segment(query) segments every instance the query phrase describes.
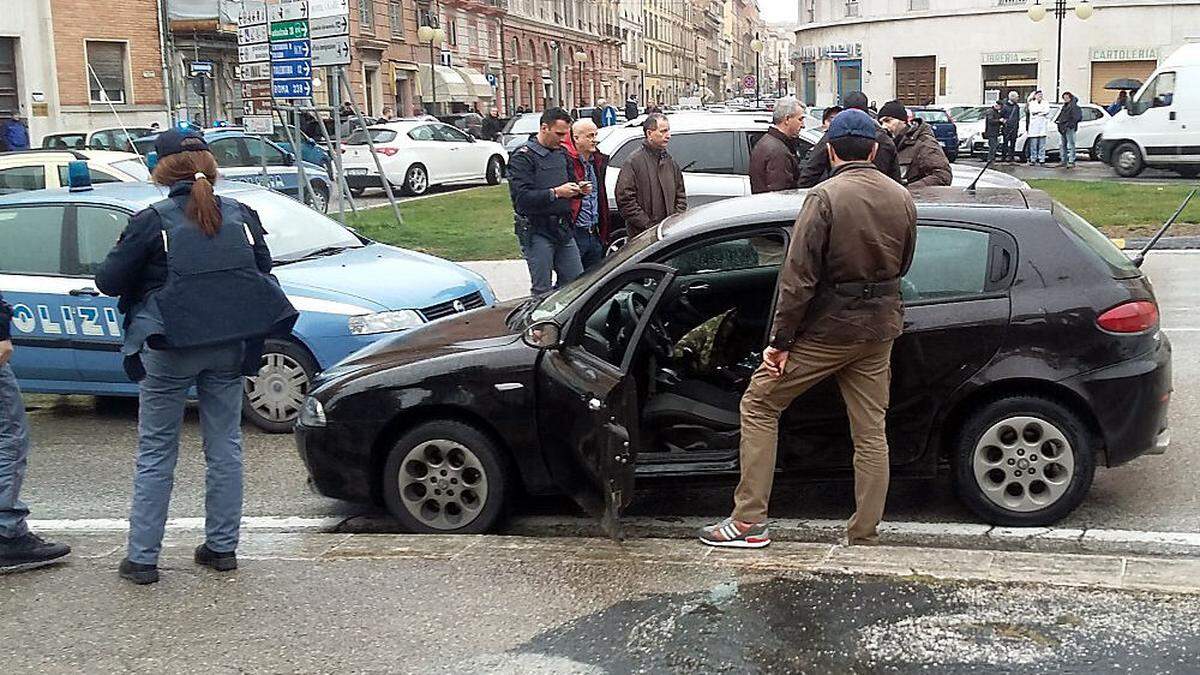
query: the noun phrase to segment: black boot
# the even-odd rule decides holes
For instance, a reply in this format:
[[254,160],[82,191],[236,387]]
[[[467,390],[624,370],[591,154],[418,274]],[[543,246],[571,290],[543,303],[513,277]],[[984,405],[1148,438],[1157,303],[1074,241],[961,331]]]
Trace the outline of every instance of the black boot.
[[69,554],[71,550],[69,546],[62,544],[50,543],[31,533],[27,533],[23,536],[14,538],[0,537],[0,573],[27,570],[49,564]]
[[194,559],[197,564],[207,566],[217,571],[225,572],[237,569],[237,563],[236,552],[227,552],[221,553],[215,552],[208,548],[206,544],[202,544],[195,549]]
[[119,575],[137,585],[143,585],[155,583],[159,582],[159,574],[156,565],[149,565],[131,562],[128,558],[122,560],[119,566]]

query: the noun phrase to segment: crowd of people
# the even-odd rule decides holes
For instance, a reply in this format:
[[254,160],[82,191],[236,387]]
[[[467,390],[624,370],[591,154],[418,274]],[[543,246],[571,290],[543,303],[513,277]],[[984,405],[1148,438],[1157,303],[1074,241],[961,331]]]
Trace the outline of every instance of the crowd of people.
[[[1023,110],[1019,94],[1011,90],[1005,99],[997,99],[985,115],[984,137],[989,145],[987,160],[989,164],[1015,164],[1020,160],[1016,145],[1023,113],[1026,119],[1026,136],[1028,140],[1025,161],[1030,166],[1044,166],[1046,162],[1051,108],[1040,89],[1030,94]],[[1059,167],[1074,168],[1077,160],[1076,136],[1082,117],[1082,111],[1075,96],[1070,92],[1063,92],[1061,102],[1061,108],[1054,122],[1061,139]]]

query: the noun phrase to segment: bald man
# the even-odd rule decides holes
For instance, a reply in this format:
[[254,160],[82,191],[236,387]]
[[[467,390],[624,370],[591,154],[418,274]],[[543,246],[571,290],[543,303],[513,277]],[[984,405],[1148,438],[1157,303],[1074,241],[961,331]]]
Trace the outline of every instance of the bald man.
[[575,237],[584,271],[594,268],[604,257],[609,225],[609,212],[605,180],[608,158],[597,150],[597,140],[598,127],[591,119],[581,118],[572,125],[571,143],[565,145],[571,174],[569,178],[581,185],[581,195],[571,201]]

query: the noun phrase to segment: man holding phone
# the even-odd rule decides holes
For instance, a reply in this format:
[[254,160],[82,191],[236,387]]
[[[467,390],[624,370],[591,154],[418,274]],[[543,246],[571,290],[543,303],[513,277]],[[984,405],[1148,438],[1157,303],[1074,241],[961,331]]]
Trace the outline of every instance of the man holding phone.
[[597,140],[598,128],[592,120],[583,117],[572,125],[572,143],[565,145],[572,173],[570,177],[578,181],[582,194],[572,204],[575,239],[580,252],[582,266],[585,271],[599,264],[604,256],[604,242],[607,237],[609,221],[609,211],[605,185],[605,173],[607,168],[608,158],[597,150]]

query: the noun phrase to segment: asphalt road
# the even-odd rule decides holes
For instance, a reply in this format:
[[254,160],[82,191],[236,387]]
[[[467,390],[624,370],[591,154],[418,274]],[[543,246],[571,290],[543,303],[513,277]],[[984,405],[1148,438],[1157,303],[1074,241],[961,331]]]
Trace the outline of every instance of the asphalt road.
[[[1153,254],[1144,265],[1156,286],[1167,334],[1173,342],[1175,391],[1171,406],[1172,446],[1164,456],[1143,458],[1116,469],[1098,470],[1092,491],[1081,507],[1061,524],[1065,527],[1097,527],[1134,530],[1200,532],[1200,409],[1200,301],[1199,252]],[[38,519],[125,518],[129,501],[136,440],[136,408],[131,402],[98,404],[92,397],[28,397],[35,446],[23,495]],[[363,507],[324,498],[307,491],[304,471],[289,435],[273,436],[245,428],[246,515],[341,515],[367,512]],[[893,484],[888,506],[889,520],[973,522],[973,517],[958,504],[947,479]],[[779,488],[773,501],[773,515],[784,518],[845,518],[851,510],[854,496],[849,483]],[[728,513],[732,488],[679,488],[644,494],[631,510],[636,515],[722,516]],[[203,516],[203,464],[194,411],[188,417],[171,508],[172,517]],[[554,498],[520,505],[520,511],[542,514],[575,513],[567,502]],[[513,279],[501,279],[497,287],[520,287]]]
[[[993,164],[993,169],[1009,173],[1023,180],[1038,179],[1060,179],[1086,181],[1113,181],[1143,183],[1169,183],[1189,180],[1182,177],[1177,172],[1148,168],[1136,178],[1120,178],[1111,167],[1101,162],[1080,159],[1072,169],[1060,168],[1053,164],[1048,164],[1043,167],[1030,167],[1025,164]],[[984,167],[984,161],[980,159],[960,158],[955,164],[980,167]]]

